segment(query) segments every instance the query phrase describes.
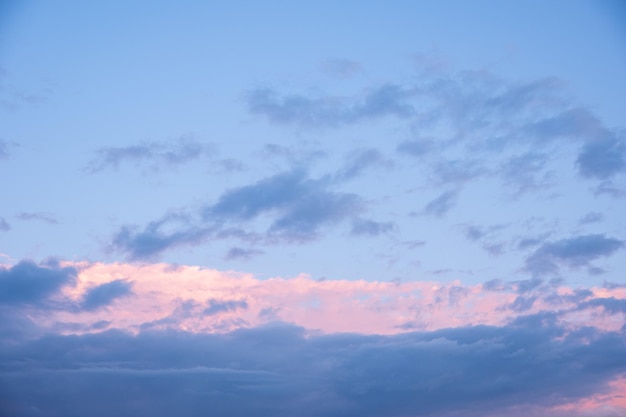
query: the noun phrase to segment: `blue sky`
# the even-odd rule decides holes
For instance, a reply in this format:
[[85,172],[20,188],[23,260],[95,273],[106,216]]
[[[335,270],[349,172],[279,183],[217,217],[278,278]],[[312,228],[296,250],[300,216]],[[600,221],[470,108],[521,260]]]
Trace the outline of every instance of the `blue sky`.
[[[300,279],[344,285],[377,285],[398,304],[398,328],[413,329],[419,318],[409,320],[386,284],[429,282],[455,300],[452,288],[463,288],[464,297],[494,287],[511,294],[510,311],[527,314],[556,310],[549,297],[588,290],[595,298],[622,300],[613,290],[626,284],[626,136],[623,99],[626,95],[626,9],[619,1],[465,1],[375,2],[165,2],[3,2],[0,6],[0,176],[4,183],[0,208],[0,296],[10,317],[42,317],[32,326],[59,336],[80,328],[79,334],[102,331],[91,311],[99,311],[108,331],[140,331],[148,324],[119,322],[112,303],[140,293],[144,271],[165,265],[255,277],[261,287],[270,278],[287,280],[286,287],[300,288]],[[189,302],[171,291],[169,321],[179,331],[203,332],[190,324],[191,311],[251,314],[243,328],[251,332],[263,317],[336,334],[339,328],[324,327],[336,309],[312,323],[270,313],[275,306],[260,294]],[[499,311],[495,307],[478,320],[423,325],[422,330],[435,332],[450,325],[457,333]],[[505,334],[519,317],[500,317],[487,323]],[[394,334],[388,327],[346,327],[342,331]],[[306,298],[312,309],[344,291]],[[65,268],[76,268],[76,279],[50,279]],[[107,271],[136,271],[94,275],[96,265],[109,265]],[[50,308],[57,312],[56,325],[43,321]],[[598,305],[582,298],[574,309]],[[221,330],[237,331],[234,317]],[[432,416],[449,412],[433,406]]]

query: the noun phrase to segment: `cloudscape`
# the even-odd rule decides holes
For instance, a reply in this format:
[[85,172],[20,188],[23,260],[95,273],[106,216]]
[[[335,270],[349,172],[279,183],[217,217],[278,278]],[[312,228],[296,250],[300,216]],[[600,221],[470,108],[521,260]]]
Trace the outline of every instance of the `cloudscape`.
[[292,2],[64,2],[0,2],[0,339],[0,415],[10,417],[148,416],[459,417],[620,417],[626,415],[626,131],[623,102],[626,92],[626,7],[612,1],[498,2],[494,1]]

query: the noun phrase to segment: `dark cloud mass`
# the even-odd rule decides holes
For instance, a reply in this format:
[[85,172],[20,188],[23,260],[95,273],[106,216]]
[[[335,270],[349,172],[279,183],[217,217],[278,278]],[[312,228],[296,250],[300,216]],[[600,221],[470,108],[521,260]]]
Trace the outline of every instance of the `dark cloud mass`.
[[38,265],[29,261],[22,261],[11,267],[0,267],[0,304],[7,304],[11,305],[24,304],[34,304],[44,302],[46,298],[53,294],[66,284],[74,282],[77,273],[76,269],[69,267],[62,267],[54,262]]
[[[195,416],[209,414],[224,416],[373,416],[480,417],[556,415],[542,410],[605,392],[608,383],[626,372],[626,340],[623,334],[588,331],[567,333],[550,316],[530,316],[503,327],[479,326],[387,336],[347,334],[314,335],[294,326],[278,324],[220,334],[195,334],[180,332],[144,332],[134,336],[117,331],[77,336],[50,335],[31,341],[0,345],[0,407],[6,417],[29,416],[172,416]],[[215,312],[244,307],[245,303],[234,301],[231,306],[224,303],[213,305]]]

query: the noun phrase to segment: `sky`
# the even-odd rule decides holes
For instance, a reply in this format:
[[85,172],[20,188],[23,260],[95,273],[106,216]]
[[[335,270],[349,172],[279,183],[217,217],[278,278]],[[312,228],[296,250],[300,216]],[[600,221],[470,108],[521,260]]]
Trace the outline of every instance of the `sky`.
[[0,0],[0,414],[4,416],[196,416],[211,413],[224,416],[547,417],[616,417],[626,415],[626,125],[626,8],[621,1],[599,0],[500,2],[495,0],[291,2],[212,1],[52,2]]

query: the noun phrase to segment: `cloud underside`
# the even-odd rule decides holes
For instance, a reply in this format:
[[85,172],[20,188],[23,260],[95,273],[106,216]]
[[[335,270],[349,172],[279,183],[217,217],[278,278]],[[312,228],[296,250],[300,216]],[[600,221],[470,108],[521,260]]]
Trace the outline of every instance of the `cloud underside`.
[[[496,280],[474,286],[415,281],[403,283],[318,280],[305,278],[259,280],[251,276],[180,266],[159,265],[97,264],[74,267],[70,264],[22,262],[0,270],[0,408],[6,416],[42,415],[47,416],[117,415],[194,416],[209,410],[220,415],[313,416],[477,416],[583,417],[581,403],[596,416],[616,417],[622,414],[620,395],[626,385],[626,287],[606,284],[603,288],[570,289],[538,278],[519,281]],[[554,244],[568,255],[598,237]]]
[[589,331],[560,339],[564,330],[552,324],[531,325],[531,319],[502,327],[480,326],[388,336],[369,336],[354,334],[309,335],[303,328],[280,324],[216,335],[153,332],[132,336],[116,331],[79,336],[52,336],[14,346],[3,346],[0,403],[11,415],[24,415],[35,410],[42,416],[118,415],[193,416],[207,412],[232,416],[382,416],[450,416],[459,413],[465,416],[559,416],[554,407],[609,392],[609,383],[626,372],[626,341],[621,334],[595,334]]

